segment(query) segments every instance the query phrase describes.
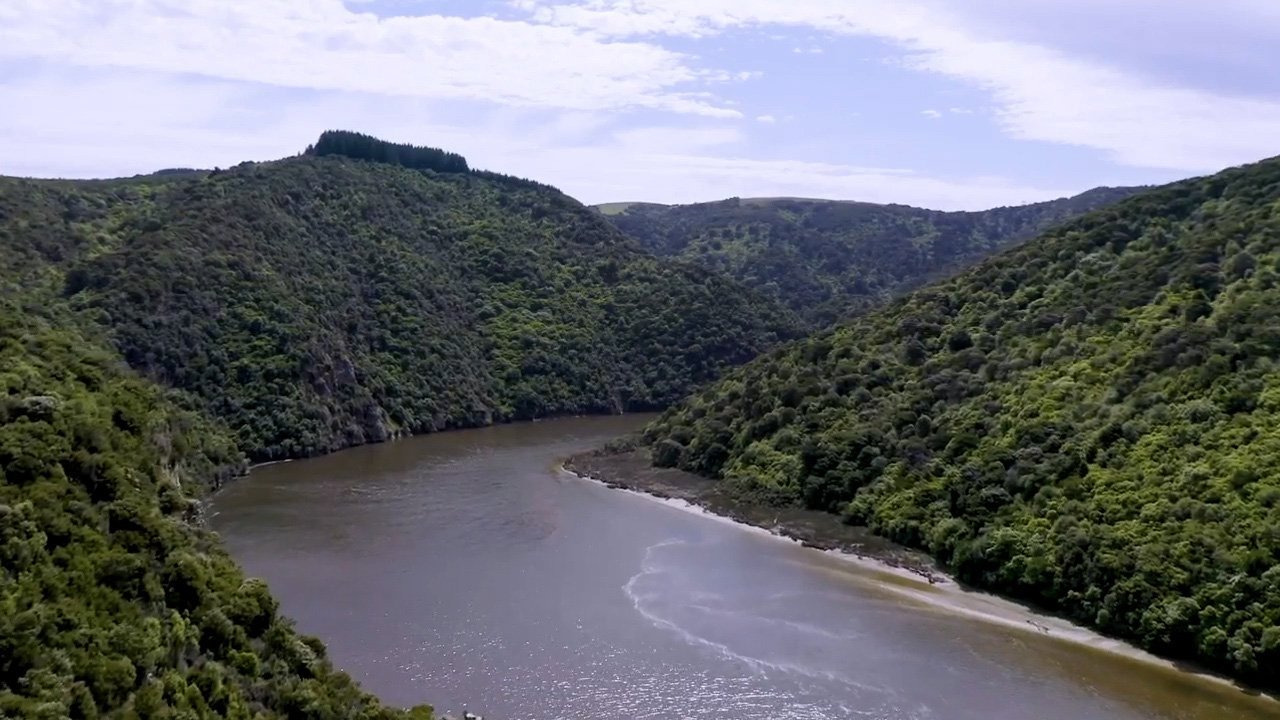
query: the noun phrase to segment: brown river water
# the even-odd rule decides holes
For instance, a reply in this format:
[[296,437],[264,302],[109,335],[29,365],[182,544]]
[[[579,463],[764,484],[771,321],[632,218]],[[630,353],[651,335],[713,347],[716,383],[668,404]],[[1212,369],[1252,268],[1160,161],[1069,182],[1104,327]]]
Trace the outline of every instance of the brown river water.
[[401,706],[429,702],[442,711],[477,711],[490,720],[624,720],[647,718],[953,720],[1249,720],[1280,717],[1279,703],[1124,652],[1123,647],[980,594],[964,592],[811,549],[686,509],[577,478],[559,468],[564,457],[641,426],[647,415],[556,420],[418,437],[310,460],[265,466],[220,493],[212,502],[211,524],[249,574],[265,578],[302,631],[324,639],[334,662],[387,702]]

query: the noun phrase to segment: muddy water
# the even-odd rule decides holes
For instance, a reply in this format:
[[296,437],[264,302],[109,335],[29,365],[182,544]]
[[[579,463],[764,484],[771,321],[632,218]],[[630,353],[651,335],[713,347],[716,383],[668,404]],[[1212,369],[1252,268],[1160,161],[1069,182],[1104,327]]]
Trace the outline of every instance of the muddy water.
[[303,631],[324,638],[334,661],[386,701],[401,705],[431,702],[441,710],[475,710],[493,719],[723,718],[727,719],[846,718],[977,720],[1134,720],[1142,718],[1237,720],[1280,717],[1280,705],[1218,683],[1081,644],[1055,625],[1048,635],[1015,608],[871,568],[568,475],[558,469],[563,457],[638,426],[644,417],[560,420],[429,436],[259,469],[215,498],[213,524],[249,573],[265,578]]

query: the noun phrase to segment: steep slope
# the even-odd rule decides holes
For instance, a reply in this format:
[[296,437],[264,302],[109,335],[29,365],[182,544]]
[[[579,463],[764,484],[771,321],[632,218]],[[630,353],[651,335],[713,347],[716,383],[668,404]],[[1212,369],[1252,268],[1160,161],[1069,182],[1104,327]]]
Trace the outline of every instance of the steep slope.
[[13,253],[5,281],[42,287],[73,310],[78,322],[108,336],[132,367],[163,384],[190,391],[235,431],[241,446],[256,460],[305,455],[414,432],[555,414],[659,408],[796,331],[796,319],[775,304],[714,273],[645,254],[586,207],[545,186],[486,173],[438,173],[337,157],[303,157],[178,180],[80,184],[0,180],[0,238]]
[[1280,364],[1280,159],[1153,190],[1073,222],[955,278],[756,361],[667,413],[646,432],[657,461],[724,479],[745,497],[830,510],[902,542],[928,549],[970,583],[1030,600],[1160,653],[1193,660],[1273,688],[1280,677]]
[[619,228],[659,255],[682,259],[734,277],[786,304],[813,326],[821,326],[883,304],[892,297],[973,264],[994,253],[1035,236],[1056,223],[1105,206],[1133,194],[1138,188],[1099,188],[1074,197],[1019,207],[1008,207],[979,212],[941,212],[904,206],[802,199],[733,199],[713,203],[673,206],[638,203],[616,203],[596,208]]
[[[0,562],[0,716],[29,718],[191,718],[430,719],[427,706],[404,712],[385,708],[327,662],[320,642],[296,634],[262,583],[246,579],[199,522],[199,498],[255,459],[304,455],[415,432],[556,413],[657,407],[795,332],[794,316],[729,279],[645,253],[589,210],[545,185],[468,169],[459,155],[330,133],[306,157],[212,172],[181,170],[122,180],[75,182],[0,179]],[[348,154],[378,155],[379,163],[350,159]]]
[[429,719],[428,707],[409,714],[385,709],[325,661],[321,644],[295,633],[261,582],[246,579],[212,538],[189,522],[198,508],[189,494],[242,470],[244,460],[221,429],[178,407],[166,393],[123,370],[117,356],[71,330],[52,327],[6,300],[0,300],[0,593],[0,718],[163,718],[168,717]]

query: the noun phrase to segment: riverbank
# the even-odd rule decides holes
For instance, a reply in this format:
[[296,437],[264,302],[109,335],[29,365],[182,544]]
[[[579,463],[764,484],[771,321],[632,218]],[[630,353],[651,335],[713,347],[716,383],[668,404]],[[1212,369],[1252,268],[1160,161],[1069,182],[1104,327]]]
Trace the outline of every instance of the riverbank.
[[640,448],[621,451],[606,449],[575,454],[564,462],[565,470],[615,488],[636,491],[664,499],[682,500],[720,516],[794,540],[810,548],[835,552],[866,560],[920,577],[932,584],[952,581],[928,555],[896,544],[875,535],[865,528],[848,525],[830,513],[794,508],[778,508],[747,503],[726,493],[716,481],[677,469],[653,467],[647,449]]
[[605,449],[574,454],[562,464],[565,471],[610,487],[657,498],[685,502],[689,508],[762,530],[847,559],[878,573],[910,576],[915,581],[893,586],[896,594],[957,614],[1081,646],[1190,679],[1208,681],[1224,692],[1248,694],[1259,708],[1280,718],[1280,697],[1243,686],[1231,678],[1152,654],[1126,642],[1104,636],[1070,621],[1008,599],[964,587],[948,576],[930,556],[877,537],[865,528],[848,525],[832,514],[800,509],[781,509],[746,503],[723,492],[716,481],[677,469],[653,467],[647,449]]

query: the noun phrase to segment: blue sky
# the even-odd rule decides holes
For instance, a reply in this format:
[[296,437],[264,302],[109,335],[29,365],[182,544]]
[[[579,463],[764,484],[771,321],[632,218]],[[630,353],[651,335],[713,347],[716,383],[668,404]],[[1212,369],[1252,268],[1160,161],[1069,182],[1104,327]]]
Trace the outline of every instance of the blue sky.
[[293,155],[325,128],[345,128],[463,152],[473,165],[543,180],[587,202],[630,200],[692,202],[734,196],[811,196],[905,203],[945,209],[973,209],[1052,198],[1100,185],[1160,183],[1280,153],[1280,0],[431,0],[3,0],[0,17],[0,174],[96,178],[181,166],[213,167]]

